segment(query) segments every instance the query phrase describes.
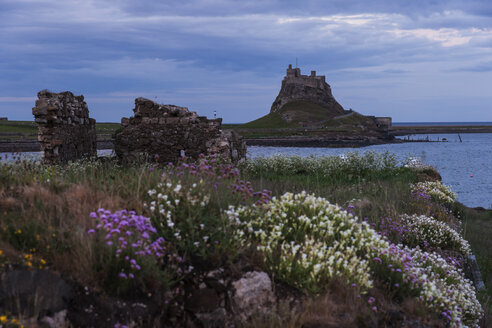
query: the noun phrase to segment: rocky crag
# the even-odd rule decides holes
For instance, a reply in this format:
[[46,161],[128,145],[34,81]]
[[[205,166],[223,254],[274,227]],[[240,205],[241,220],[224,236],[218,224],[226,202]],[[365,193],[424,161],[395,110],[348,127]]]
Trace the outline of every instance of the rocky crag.
[[330,85],[325,80],[325,76],[316,76],[316,71],[311,71],[311,76],[303,75],[302,76],[300,68],[292,68],[292,65],[289,65],[285,76],[282,82],[281,89],[277,97],[271,107],[271,113],[279,112],[286,104],[296,101],[304,101],[316,104],[326,109],[327,116],[334,116],[346,114],[343,108],[335,99],[332,94]]
[[75,96],[70,92],[54,93],[44,90],[38,93],[38,99],[32,112],[35,117],[35,121],[38,125],[38,138],[43,154],[43,162],[49,164],[62,163],[86,157],[92,157],[97,155],[95,120],[89,117],[89,111],[83,95]]
[[115,135],[115,153],[122,160],[133,160],[144,154],[152,156],[162,163],[175,162],[183,156],[190,158],[198,158],[200,154],[208,155],[215,154],[231,159],[232,162],[236,162],[245,157],[246,149],[241,137],[233,131],[221,131],[221,125],[222,119],[208,119],[202,116],[198,116],[196,112],[191,112],[185,107],[170,105],[161,105],[144,98],[136,98],[133,118],[121,118],[122,130]]

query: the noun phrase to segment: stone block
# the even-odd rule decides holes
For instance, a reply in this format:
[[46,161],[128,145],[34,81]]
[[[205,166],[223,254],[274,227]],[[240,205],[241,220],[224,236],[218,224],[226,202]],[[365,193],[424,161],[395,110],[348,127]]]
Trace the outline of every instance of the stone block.
[[179,124],[180,120],[179,117],[168,117],[166,120],[167,123],[170,124]]

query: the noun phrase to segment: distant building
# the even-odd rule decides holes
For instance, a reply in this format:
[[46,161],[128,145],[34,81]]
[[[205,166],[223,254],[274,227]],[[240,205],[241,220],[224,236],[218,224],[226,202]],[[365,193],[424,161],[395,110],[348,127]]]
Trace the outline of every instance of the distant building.
[[392,118],[390,117],[375,117],[375,119],[377,126],[381,128],[388,129],[392,127]]
[[330,86],[326,83],[324,75],[316,75],[316,71],[311,71],[311,75],[302,75],[300,68],[293,68],[290,64],[286,72],[283,83],[288,84],[300,84],[311,87],[326,90],[331,90]]
[[8,118],[6,117],[0,117],[0,121],[8,121]]

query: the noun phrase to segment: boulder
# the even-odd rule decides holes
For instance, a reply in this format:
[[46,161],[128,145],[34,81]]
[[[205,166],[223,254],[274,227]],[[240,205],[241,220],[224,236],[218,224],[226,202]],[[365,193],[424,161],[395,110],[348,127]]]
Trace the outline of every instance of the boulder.
[[246,273],[238,280],[233,282],[232,285],[235,290],[232,297],[233,305],[233,311],[245,321],[255,313],[266,313],[275,303],[276,299],[272,289],[272,282],[267,273],[263,272],[252,271]]
[[56,274],[48,270],[37,270],[33,271],[21,270],[17,270],[3,273],[1,277],[0,290],[0,308],[8,311],[14,314],[29,317],[42,317],[46,314],[54,314],[66,309],[69,302],[73,295],[72,288],[61,278]]

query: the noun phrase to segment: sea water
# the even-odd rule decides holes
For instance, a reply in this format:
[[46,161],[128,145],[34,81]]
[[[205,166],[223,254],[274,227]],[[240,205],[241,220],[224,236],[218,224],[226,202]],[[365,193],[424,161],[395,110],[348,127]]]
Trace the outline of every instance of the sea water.
[[[396,144],[375,145],[357,149],[351,148],[308,148],[286,147],[271,147],[249,146],[247,150],[247,157],[250,158],[271,156],[277,154],[307,156],[322,156],[339,155],[349,152],[355,152],[363,153],[369,151],[394,153],[401,162],[410,157],[418,158],[425,164],[433,166],[440,172],[444,183],[450,186],[457,194],[459,202],[471,207],[477,207],[492,208],[492,134],[484,133],[482,134],[449,134],[429,135],[429,140],[433,141],[447,139],[447,142],[420,142]],[[20,154],[21,158],[26,158],[40,159],[41,152],[27,152]],[[98,150],[98,156],[104,156],[111,155],[112,150]],[[425,139],[428,135],[413,135],[411,139]],[[0,153],[3,161],[5,155],[10,156],[5,153]]]
[[[276,154],[306,156],[321,156],[338,155],[356,151],[360,153],[371,151],[382,153],[387,151],[396,155],[397,159],[402,162],[409,157],[418,158],[425,164],[433,166],[440,172],[444,184],[449,185],[457,194],[457,200],[470,207],[477,207],[492,208],[492,134],[486,133],[478,134],[449,134],[429,135],[429,140],[434,141],[445,138],[448,142],[419,142],[396,144],[375,145],[357,149],[351,148],[307,148],[285,147],[271,147],[249,146],[247,152],[249,158],[272,156]],[[428,135],[414,135],[411,139],[425,139]]]

